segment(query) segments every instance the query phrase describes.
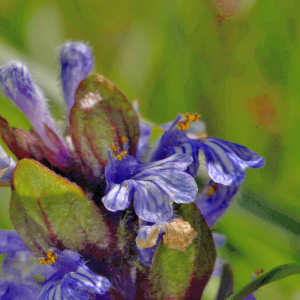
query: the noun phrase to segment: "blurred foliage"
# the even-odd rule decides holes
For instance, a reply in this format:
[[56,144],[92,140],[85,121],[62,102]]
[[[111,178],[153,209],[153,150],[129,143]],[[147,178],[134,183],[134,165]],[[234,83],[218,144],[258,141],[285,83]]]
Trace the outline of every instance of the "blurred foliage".
[[[216,0],[217,6],[210,0],[137,1],[55,0],[2,0],[0,4],[0,60],[20,59],[28,64],[48,98],[51,111],[56,118],[64,118],[65,111],[59,79],[59,66],[57,56],[60,45],[67,40],[88,42],[93,49],[96,70],[108,78],[131,99],[140,99],[142,116],[158,123],[163,123],[174,119],[178,112],[200,112],[210,135],[244,145],[266,157],[267,165],[263,170],[248,170],[244,189],[215,229],[227,236],[227,244],[219,252],[233,267],[236,291],[248,282],[255,269],[270,269],[280,264],[299,262],[300,204],[300,187],[299,183],[300,165],[298,161],[300,96],[299,81],[300,68],[299,17],[300,2],[295,0],[280,1],[262,0],[252,1],[248,0],[232,1],[240,4],[239,9],[227,14],[219,10],[222,0]],[[262,288],[256,295],[258,299],[300,299],[299,277],[297,275]],[[30,125],[25,116],[8,101],[0,99],[0,114],[9,120],[11,125],[27,129]],[[1,227],[10,228],[8,216],[9,191],[1,188]]]

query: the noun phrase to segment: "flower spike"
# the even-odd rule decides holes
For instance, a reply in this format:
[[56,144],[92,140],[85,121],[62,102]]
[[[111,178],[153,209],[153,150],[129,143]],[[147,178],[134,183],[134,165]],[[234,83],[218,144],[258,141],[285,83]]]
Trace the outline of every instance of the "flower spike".
[[48,136],[44,128],[44,123],[53,131],[57,133],[54,122],[50,115],[47,105],[47,101],[39,87],[34,83],[28,70],[25,64],[17,61],[11,61],[0,69],[0,82],[6,95],[12,99],[13,101],[27,117],[29,119],[35,130],[42,139],[46,146],[53,150],[55,150],[53,145]]
[[84,78],[88,76],[92,68],[93,64],[93,57],[91,52],[89,48],[83,43],[78,42],[74,43],[68,43],[64,45],[61,49],[60,53],[61,71],[61,76],[63,87],[64,95],[68,113],[70,115],[71,110],[75,102],[74,96],[77,88],[79,84]]

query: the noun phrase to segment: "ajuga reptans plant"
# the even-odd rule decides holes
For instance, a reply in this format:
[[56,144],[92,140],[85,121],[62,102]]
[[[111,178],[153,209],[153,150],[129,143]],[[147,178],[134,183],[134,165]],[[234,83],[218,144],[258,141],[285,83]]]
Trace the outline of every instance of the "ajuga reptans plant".
[[[1,149],[0,156],[0,185],[11,187],[10,217],[15,231],[0,230],[0,253],[5,254],[0,281],[0,300],[16,299],[41,300],[88,299],[201,299],[202,293],[214,269],[216,257],[215,246],[221,243],[220,236],[212,234],[210,228],[221,216],[245,179],[245,168],[262,168],[266,162],[262,157],[245,147],[206,135],[205,126],[198,113],[174,116],[174,120],[160,126],[151,126],[141,120],[136,102],[132,105],[126,98],[109,80],[98,74],[90,74],[93,64],[93,57],[88,47],[82,43],[67,43],[60,51],[61,77],[68,117],[64,130],[59,131],[49,112],[45,97],[33,80],[25,64],[12,60],[0,68],[0,81],[3,91],[29,119],[32,125],[31,132],[9,126],[8,121],[0,116],[0,137],[17,159],[17,163]],[[210,179],[199,190],[196,181],[201,155],[205,158],[204,166]]]

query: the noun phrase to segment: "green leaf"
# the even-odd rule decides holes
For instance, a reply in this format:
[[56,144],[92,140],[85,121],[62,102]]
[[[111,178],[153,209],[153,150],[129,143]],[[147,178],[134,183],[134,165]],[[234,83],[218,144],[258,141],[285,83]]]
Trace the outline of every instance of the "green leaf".
[[174,299],[201,299],[203,291],[213,271],[216,255],[214,243],[211,231],[199,211],[199,209],[192,204],[182,205],[178,213],[179,216],[183,217],[185,221],[189,222],[193,229],[198,232],[196,239],[190,244],[186,251],[181,251],[168,248],[161,242],[155,254],[151,268],[150,279],[150,290],[148,291],[149,299]]
[[221,281],[220,286],[216,300],[224,300],[228,298],[229,296],[233,294],[233,275],[232,270],[229,264],[224,264],[222,270]]
[[75,103],[72,109],[70,117],[70,127],[72,140],[79,158],[84,166],[85,172],[89,177],[104,180],[104,169],[108,162],[107,151],[113,143],[116,147],[118,154],[123,150],[122,136],[125,136],[129,142],[129,154],[134,155],[136,149],[139,136],[139,127],[137,115],[129,102],[126,98],[111,82],[101,75],[97,74],[93,74],[81,82],[75,94]]
[[227,299],[229,300],[242,300],[249,295],[254,292],[259,288],[267,284],[269,284],[295,274],[300,274],[300,264],[292,263],[291,264],[287,264],[279,266],[269,271],[265,272],[258,276],[247,285],[238,292]]
[[78,186],[57,175],[41,164],[31,159],[23,159],[17,165],[14,171],[12,181],[12,195],[10,207],[10,217],[14,226],[27,246],[35,255],[39,256],[43,255],[51,246],[62,250],[67,248],[78,252],[84,254],[86,250],[92,251],[95,256],[101,256],[108,245],[107,230],[102,215],[97,207]]

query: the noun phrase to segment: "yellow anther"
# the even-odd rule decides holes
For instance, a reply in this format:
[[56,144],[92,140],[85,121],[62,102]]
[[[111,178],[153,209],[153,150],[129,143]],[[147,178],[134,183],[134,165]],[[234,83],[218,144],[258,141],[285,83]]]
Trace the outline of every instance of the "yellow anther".
[[188,121],[183,121],[185,122],[178,122],[177,125],[179,127],[179,131],[185,130],[189,129],[190,125]]
[[48,251],[46,255],[48,257],[45,259],[39,259],[39,264],[52,264],[56,262],[57,261],[56,254],[54,252],[50,251]]
[[122,136],[122,143],[125,144],[127,143],[127,138],[124,136]]
[[112,144],[110,147],[110,149],[112,149],[115,153],[117,150],[116,146]]
[[213,185],[209,186],[209,188],[206,194],[207,196],[211,196],[211,195],[215,194],[218,188],[218,185]]
[[119,154],[117,155],[116,156],[119,161],[123,160],[122,159],[122,156]]
[[179,128],[179,131],[186,130],[188,130],[190,127],[190,122],[197,122],[201,116],[200,114],[196,113],[197,114],[192,114],[186,113],[185,115],[186,119],[182,122],[178,122],[177,124]]
[[123,158],[126,158],[127,154],[127,151],[125,149],[123,152]]
[[197,122],[201,116],[201,115],[197,113],[193,114],[186,113],[185,115],[186,119],[186,121],[188,121]]

